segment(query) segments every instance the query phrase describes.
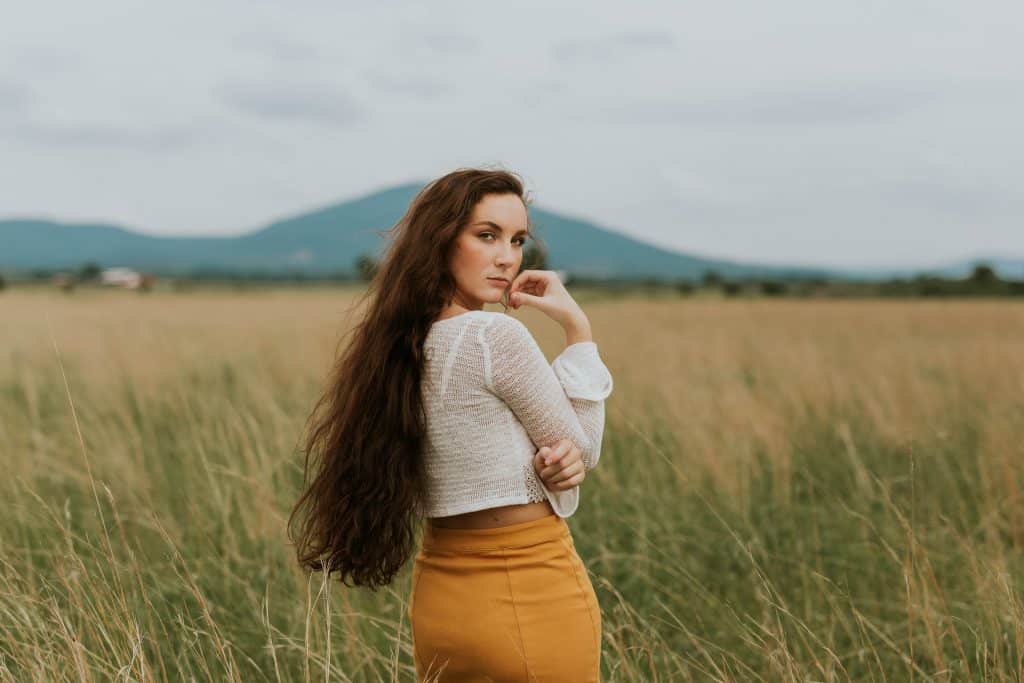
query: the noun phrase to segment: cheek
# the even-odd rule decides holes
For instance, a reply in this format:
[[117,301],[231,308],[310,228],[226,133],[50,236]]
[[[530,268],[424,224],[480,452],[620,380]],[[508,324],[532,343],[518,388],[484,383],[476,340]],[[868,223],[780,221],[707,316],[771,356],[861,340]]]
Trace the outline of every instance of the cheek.
[[488,259],[487,250],[480,244],[474,244],[470,239],[457,244],[452,254],[450,265],[451,272],[470,277],[475,273],[485,267]]
[[482,242],[473,243],[471,242],[463,248],[463,263],[467,268],[478,269],[486,264],[490,256],[488,250]]

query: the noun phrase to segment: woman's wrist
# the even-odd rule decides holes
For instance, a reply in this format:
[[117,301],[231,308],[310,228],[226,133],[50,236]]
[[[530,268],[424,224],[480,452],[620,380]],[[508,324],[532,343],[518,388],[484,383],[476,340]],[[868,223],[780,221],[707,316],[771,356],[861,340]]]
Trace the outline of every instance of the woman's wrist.
[[566,336],[566,346],[571,345],[576,343],[593,341],[591,326],[585,315],[582,314],[571,319],[563,326]]

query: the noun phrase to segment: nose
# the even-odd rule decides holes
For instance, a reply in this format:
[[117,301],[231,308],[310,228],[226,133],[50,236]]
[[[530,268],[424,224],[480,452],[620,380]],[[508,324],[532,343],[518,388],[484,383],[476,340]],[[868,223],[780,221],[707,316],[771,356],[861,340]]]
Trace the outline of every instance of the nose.
[[507,244],[503,244],[495,256],[495,262],[496,266],[504,268],[510,266],[514,261],[514,251],[511,245]]

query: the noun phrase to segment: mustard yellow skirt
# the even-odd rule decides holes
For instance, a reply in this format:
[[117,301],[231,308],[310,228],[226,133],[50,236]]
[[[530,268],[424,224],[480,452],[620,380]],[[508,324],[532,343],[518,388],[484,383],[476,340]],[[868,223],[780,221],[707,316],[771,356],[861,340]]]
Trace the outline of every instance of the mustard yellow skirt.
[[418,681],[440,681],[444,683],[595,682],[600,681],[601,614],[594,590],[564,519],[553,514],[537,520],[489,529],[446,529],[426,521],[420,550],[415,557],[408,611],[412,629],[415,665]]

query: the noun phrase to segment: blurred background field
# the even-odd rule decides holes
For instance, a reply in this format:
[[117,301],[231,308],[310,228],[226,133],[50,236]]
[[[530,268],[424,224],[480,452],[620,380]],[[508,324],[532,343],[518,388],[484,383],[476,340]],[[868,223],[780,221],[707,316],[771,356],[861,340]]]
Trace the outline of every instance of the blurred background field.
[[[1020,680],[1024,672],[1024,312],[1019,299],[852,300],[613,296],[596,289],[576,292],[591,319],[601,354],[614,376],[601,462],[584,483],[580,511],[568,521],[600,599],[604,623],[603,668],[606,681]],[[392,586],[375,594],[308,577],[297,568],[283,526],[302,477],[298,438],[344,327],[357,315],[356,286],[134,293],[82,288],[67,296],[48,289],[9,289],[0,298],[0,442],[5,515],[0,522],[0,680],[412,680],[407,567]],[[533,310],[513,312],[528,324],[551,359],[565,343],[557,326]]]

